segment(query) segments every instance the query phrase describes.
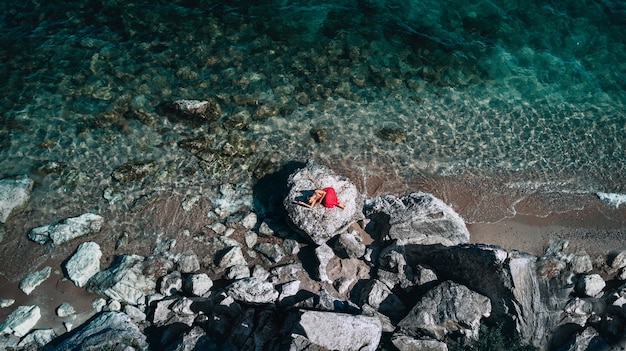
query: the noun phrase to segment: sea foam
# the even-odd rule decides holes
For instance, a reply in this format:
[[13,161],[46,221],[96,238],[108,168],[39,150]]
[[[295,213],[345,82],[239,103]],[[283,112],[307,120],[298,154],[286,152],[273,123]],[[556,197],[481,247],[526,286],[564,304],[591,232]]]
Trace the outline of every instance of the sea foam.
[[614,205],[617,209],[622,204],[626,204],[626,194],[611,193],[607,193],[599,192],[595,194],[603,201],[611,205]]

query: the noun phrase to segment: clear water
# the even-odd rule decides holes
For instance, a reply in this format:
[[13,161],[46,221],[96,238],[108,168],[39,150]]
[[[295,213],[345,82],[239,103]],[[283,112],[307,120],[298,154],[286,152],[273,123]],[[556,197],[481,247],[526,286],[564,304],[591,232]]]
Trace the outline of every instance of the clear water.
[[[85,1],[66,3],[45,1],[0,2],[0,122],[0,177],[28,174],[37,180],[36,205],[56,213],[81,212],[116,205],[102,197],[105,190],[116,186],[110,172],[127,161],[156,161],[160,170],[152,179],[125,187],[123,192],[139,194],[168,190],[181,193],[212,192],[223,183],[253,184],[255,170],[313,157],[348,170],[366,186],[374,178],[393,179],[407,189],[433,191],[455,205],[469,221],[492,221],[541,203],[539,214],[583,208],[576,198],[582,194],[625,194],[626,184],[626,2],[615,0],[575,1],[496,0],[473,3],[458,0],[402,1],[264,1],[262,6],[250,1]],[[198,158],[177,146],[178,141],[205,134],[212,136],[218,149],[234,135],[255,141],[258,149],[252,155],[232,159],[215,172],[204,172]],[[199,99],[215,96],[223,109],[223,120],[198,128],[169,121],[153,110],[160,102],[177,99]],[[221,122],[238,113],[248,119],[247,129],[234,131],[225,128]],[[263,120],[252,119],[259,106],[274,106],[281,113]],[[398,143],[379,137],[381,128],[399,129],[404,139]],[[146,111],[155,123],[143,123],[124,115],[129,109]],[[66,165],[61,171],[49,174],[36,171],[49,160]],[[310,135],[311,128],[327,128],[328,140],[317,144]],[[473,198],[465,208],[460,197]]]

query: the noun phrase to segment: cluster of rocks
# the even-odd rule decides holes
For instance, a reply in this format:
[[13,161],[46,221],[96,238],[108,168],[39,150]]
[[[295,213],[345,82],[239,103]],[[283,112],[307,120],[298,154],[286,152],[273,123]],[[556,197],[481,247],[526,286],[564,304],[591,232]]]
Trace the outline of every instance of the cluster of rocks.
[[[607,283],[595,270],[588,254],[568,253],[566,242],[554,245],[541,257],[488,245],[468,244],[469,233],[461,217],[442,201],[426,193],[415,193],[398,198],[390,195],[366,199],[347,178],[339,176],[326,167],[311,161],[288,177],[288,191],[283,202],[290,228],[276,226],[276,219],[260,218],[254,212],[238,213],[227,220],[247,230],[243,236],[231,237],[223,223],[213,223],[215,253],[209,269],[194,252],[175,253],[176,240],[161,238],[151,256],[119,255],[106,269],[101,267],[102,252],[97,242],[82,242],[63,264],[64,275],[76,285],[102,296],[93,302],[95,316],[81,326],[66,325],[68,333],[59,339],[53,329],[33,329],[42,314],[39,306],[18,306],[0,326],[0,345],[7,349],[45,348],[51,350],[85,350],[95,347],[131,350],[162,349],[167,350],[216,349],[243,350],[377,350],[384,334],[398,350],[447,350],[449,345],[468,345],[478,338],[481,324],[503,325],[520,336],[523,341],[540,349],[581,350],[591,346],[611,350],[626,346],[623,335],[626,311],[626,250],[613,253],[609,258],[609,268],[616,276]],[[33,229],[28,237],[41,244],[60,244],[100,230],[103,218],[87,214],[51,225]],[[305,207],[295,204],[317,188],[334,187],[345,208]],[[50,276],[51,267],[46,267],[25,277],[19,286],[27,295]],[[71,304],[65,302],[56,309],[59,317],[77,313]],[[250,264],[250,257],[258,257],[261,263]],[[12,304],[3,300],[3,307]]]

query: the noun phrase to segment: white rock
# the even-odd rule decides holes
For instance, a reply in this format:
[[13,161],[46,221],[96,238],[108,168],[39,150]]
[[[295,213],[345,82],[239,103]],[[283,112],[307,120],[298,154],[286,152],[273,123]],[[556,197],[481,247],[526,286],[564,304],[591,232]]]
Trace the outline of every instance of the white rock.
[[248,248],[252,248],[256,244],[258,239],[258,235],[255,233],[251,231],[247,231],[244,235],[244,240]]
[[204,273],[199,274],[193,274],[186,277],[184,283],[184,289],[186,292],[195,296],[205,296],[209,292],[213,285],[213,282],[209,276]]
[[129,304],[136,305],[141,304],[145,301],[145,297],[150,294],[155,292],[156,284],[154,277],[144,274],[145,270],[144,257],[136,255],[124,255],[113,266],[104,271],[100,271],[90,279],[88,286],[89,291]]
[[256,224],[258,219],[256,213],[252,212],[249,213],[249,214],[245,216],[241,222],[241,225],[245,228],[249,230],[253,228]]
[[580,277],[576,285],[576,289],[578,293],[583,295],[592,297],[600,294],[606,285],[606,284],[602,277],[598,274],[587,274]]
[[46,267],[40,271],[35,272],[28,275],[22,279],[19,283],[19,287],[26,295],[30,295],[31,292],[44,281],[49,278],[51,271],[51,267]]
[[330,350],[349,350],[372,351],[376,350],[382,334],[382,329],[380,320],[376,317],[372,317],[361,315],[352,315],[339,313],[316,311],[307,311],[301,310],[300,313],[299,321],[292,323],[294,330],[294,334],[299,334],[305,336],[312,344],[317,345]]
[[297,294],[300,288],[300,282],[299,280],[295,280],[290,282],[289,282],[282,285],[281,294],[280,292],[279,300],[281,300],[287,297],[293,296]]
[[8,218],[14,209],[22,207],[26,204],[30,197],[34,181],[24,175],[21,179],[4,179],[0,180],[0,223],[5,223]]
[[226,268],[237,265],[247,265],[247,263],[241,249],[241,247],[237,246],[233,246],[228,248],[227,248],[219,261],[219,267]]
[[10,306],[14,304],[15,302],[15,300],[13,299],[0,299],[0,308],[5,308]]
[[131,305],[125,305],[124,308],[124,313],[128,315],[134,322],[138,322],[145,321],[147,317],[145,313],[143,311],[136,307]]
[[121,309],[121,304],[119,301],[112,299],[108,301],[107,307],[108,311],[120,311]]
[[169,296],[179,294],[182,290],[183,281],[180,272],[175,271],[160,278],[160,283],[159,292],[165,296]]
[[102,310],[106,305],[106,300],[102,298],[98,297],[92,301],[91,305],[94,310],[98,312],[101,312]]
[[200,263],[197,256],[193,253],[189,253],[183,254],[179,257],[177,264],[178,264],[178,270],[182,273],[192,273],[200,270]]
[[409,336],[403,335],[394,335],[392,338],[392,343],[401,351],[418,351],[416,350],[425,351],[449,351],[446,343],[437,340],[429,339],[424,339],[414,338]]
[[100,260],[102,256],[102,253],[98,244],[94,242],[84,242],[79,245],[76,252],[72,256],[65,265],[65,269],[68,275],[68,278],[74,282],[79,287],[84,287],[91,277],[100,271]]
[[327,266],[330,260],[334,257],[334,253],[332,249],[326,244],[322,244],[315,249],[315,254],[319,263],[318,268],[318,279],[323,282],[328,282],[332,283],[327,274]]
[[51,240],[55,245],[59,245],[84,235],[100,232],[104,221],[103,217],[89,212],[78,217],[70,218],[58,224],[44,226],[33,229],[29,234],[30,239],[41,244],[45,244],[46,242]]
[[75,314],[75,310],[71,304],[67,302],[63,302],[56,310],[57,316],[61,317],[61,318],[70,316],[71,315]]
[[19,306],[10,314],[0,326],[0,334],[12,334],[19,337],[23,337],[34,327],[41,317],[40,308],[37,306]]
[[235,300],[255,304],[266,304],[275,302],[279,295],[279,294],[274,288],[273,284],[252,277],[239,280],[235,282],[227,287],[227,294]]

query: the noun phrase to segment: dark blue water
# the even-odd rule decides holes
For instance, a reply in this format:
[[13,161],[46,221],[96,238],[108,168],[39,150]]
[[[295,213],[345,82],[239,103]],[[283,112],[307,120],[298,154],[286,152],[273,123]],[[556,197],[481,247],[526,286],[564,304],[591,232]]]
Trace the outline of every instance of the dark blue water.
[[[348,171],[366,188],[378,176],[414,190],[420,184],[454,204],[458,194],[475,199],[462,213],[469,221],[490,221],[514,214],[518,203],[545,198],[539,214],[584,208],[567,196],[598,195],[613,207],[625,202],[626,184],[626,7],[625,1],[483,1],[473,5],[464,1],[266,1],[261,5],[246,1],[221,2],[199,1],[84,1],[65,4],[46,0],[0,4],[0,119],[0,177],[28,174],[38,181],[37,195],[56,197],[63,208],[115,205],[102,194],[116,191],[110,172],[127,161],[155,161],[159,169],[149,181],[136,184],[133,192],[172,190],[186,193],[234,182],[244,187],[286,163],[314,157]],[[178,99],[201,99],[213,97],[221,104],[223,116],[219,121],[200,127],[170,121],[154,112],[160,102]],[[216,157],[203,161],[178,146],[181,140],[204,135],[211,138]],[[236,156],[222,152],[233,145],[255,145],[254,150]],[[41,172],[41,165],[52,161],[64,164],[57,172]],[[327,133],[321,144],[314,141],[311,130]]]

